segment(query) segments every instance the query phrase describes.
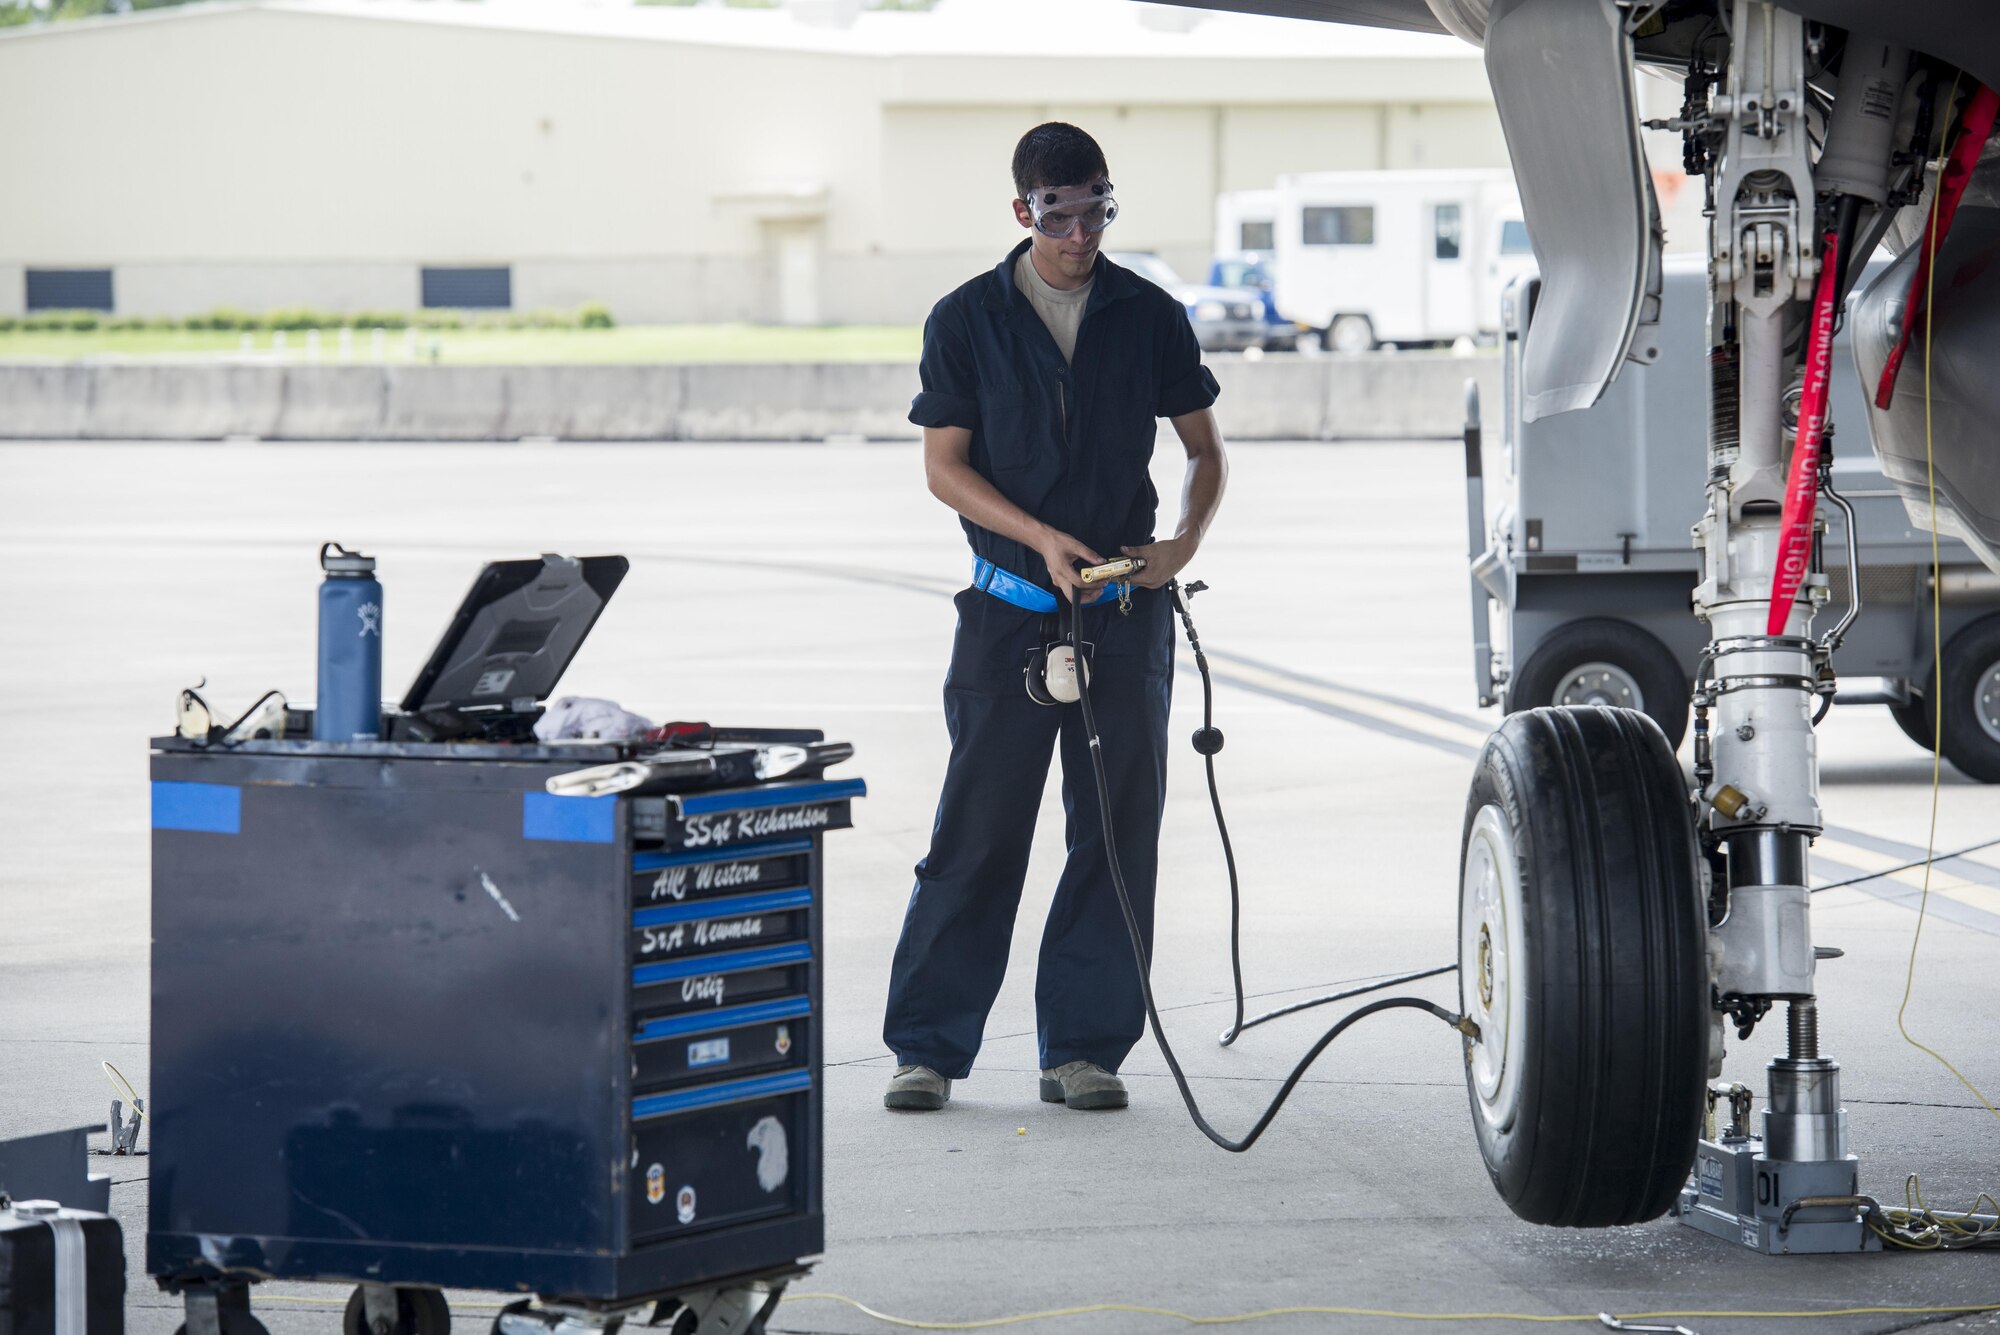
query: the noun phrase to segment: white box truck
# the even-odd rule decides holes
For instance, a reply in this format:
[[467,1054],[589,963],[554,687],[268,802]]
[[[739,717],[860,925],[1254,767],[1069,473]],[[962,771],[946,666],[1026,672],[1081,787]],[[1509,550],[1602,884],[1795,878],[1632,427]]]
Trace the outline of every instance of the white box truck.
[[1274,250],[1274,223],[1278,194],[1272,189],[1221,192],[1216,199],[1216,234],[1214,253],[1216,257],[1248,256],[1268,263]]
[[1230,249],[1240,249],[1245,223],[1269,216],[1276,308],[1303,330],[1318,333],[1322,348],[1355,353],[1386,344],[1420,344],[1496,335],[1501,292],[1517,275],[1533,270],[1533,256],[1511,171],[1500,169],[1306,173],[1280,177],[1274,191],[1240,192],[1241,201],[1218,202],[1218,230],[1232,229]]

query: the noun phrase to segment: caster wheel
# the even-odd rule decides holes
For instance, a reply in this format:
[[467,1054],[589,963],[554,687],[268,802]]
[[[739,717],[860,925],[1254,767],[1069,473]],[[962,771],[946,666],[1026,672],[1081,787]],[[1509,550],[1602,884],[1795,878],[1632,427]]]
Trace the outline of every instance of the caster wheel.
[[1490,1178],[1510,1208],[1529,1223],[1597,1228],[1643,1222],[1667,1212],[1687,1179],[1701,1123],[1710,1029],[1705,918],[1698,896],[1695,833],[1682,772],[1659,726],[1637,710],[1587,707],[1533,710],[1506,718],[1479,757],[1467,805],[1461,868],[1461,1010],[1479,1026],[1479,1038],[1466,1038],[1466,1079],[1475,1132]]
[[645,1324],[650,1329],[657,1329],[668,1335],[694,1335],[699,1325],[699,1318],[693,1309],[675,1300],[662,1300],[656,1304],[654,1311]]
[[490,1328],[490,1335],[542,1335],[553,1327],[548,1323],[539,1321],[530,1314],[534,1305],[531,1299],[520,1299],[505,1305],[495,1317]]
[[[223,1335],[270,1335],[268,1329],[258,1318],[246,1311],[232,1312],[225,1310],[220,1315],[220,1327]],[[188,1335],[188,1326],[184,1323],[176,1328],[175,1335]]]
[[[213,1291],[217,1322],[222,1335],[270,1335],[266,1326],[251,1312],[248,1284],[224,1284]],[[204,1299],[202,1290],[189,1289],[183,1297],[190,1312]],[[175,1330],[175,1335],[188,1335],[189,1324],[185,1322]]]
[[367,1311],[365,1286],[357,1286],[347,1302],[342,1319],[343,1335],[450,1335],[451,1319],[447,1303],[441,1291],[428,1288],[396,1287],[393,1291],[396,1316],[393,1328],[385,1321],[370,1322]]
[[1540,641],[1507,688],[1509,712],[1545,707],[1600,705],[1644,711],[1659,726],[1672,751],[1677,751],[1688,726],[1692,687],[1679,662],[1656,637],[1629,622],[1610,618],[1590,618],[1565,624]]
[[[694,1315],[694,1324],[687,1329],[687,1335],[766,1335],[768,1321],[778,1307],[787,1286],[782,1282],[769,1286],[750,1286],[701,1291],[687,1295],[681,1316]],[[682,1329],[677,1320],[676,1335],[681,1335]]]

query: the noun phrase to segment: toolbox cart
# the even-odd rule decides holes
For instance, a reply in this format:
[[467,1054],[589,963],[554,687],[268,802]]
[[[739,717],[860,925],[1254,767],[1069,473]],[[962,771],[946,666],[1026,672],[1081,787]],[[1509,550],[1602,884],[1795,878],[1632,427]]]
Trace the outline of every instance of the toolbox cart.
[[[1540,280],[1519,279],[1503,294],[1502,403],[1487,406],[1499,429],[1483,442],[1476,390],[1469,384],[1466,447],[1475,680],[1479,702],[1514,712],[1548,705],[1605,704],[1643,709],[1678,747],[1688,723],[1693,676],[1708,635],[1689,607],[1701,560],[1691,541],[1688,496],[1701,496],[1707,447],[1708,368],[1699,356],[1707,292],[1702,268],[1673,257],[1664,275],[1660,360],[1628,367],[1595,406],[1528,423],[1520,408],[1520,359]],[[1831,497],[1821,508],[1828,525],[1820,541],[1830,594],[1825,624],[1840,621],[1860,598],[1862,610],[1834,656],[1839,703],[1886,703],[1904,732],[1928,751],[1934,727],[1925,699],[1932,673],[1930,534],[1910,521],[1900,496],[1880,473],[1866,439],[1865,392],[1843,337],[1836,340],[1832,389],[1833,490],[1853,508],[1859,561],[1850,578],[1846,513]],[[1962,542],[1940,539],[1942,635],[1947,665],[1944,756],[1975,779],[2000,781],[2000,582]]]
[[[266,1279],[352,1282],[347,1335],[447,1335],[443,1288],[474,1288],[523,1296],[494,1322],[497,1335],[668,1323],[679,1333],[755,1331],[822,1242],[822,836],[847,825],[864,783],[824,773],[852,750],[815,732],[713,729],[674,751],[649,743],[441,740],[320,743],[296,709],[281,736],[222,747],[174,736],[153,741],[152,1149],[146,1270],[188,1302],[187,1335],[262,1335],[248,1305],[249,1284]],[[578,773],[614,776],[600,796],[576,795]]]

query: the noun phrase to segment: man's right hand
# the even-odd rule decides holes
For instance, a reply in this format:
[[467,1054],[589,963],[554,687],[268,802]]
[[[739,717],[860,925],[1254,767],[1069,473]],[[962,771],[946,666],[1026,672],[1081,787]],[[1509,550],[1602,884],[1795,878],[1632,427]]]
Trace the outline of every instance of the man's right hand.
[[1089,547],[1070,535],[1050,528],[1036,545],[1036,550],[1046,564],[1052,580],[1072,603],[1078,602],[1078,593],[1090,590],[1078,578],[1078,566],[1103,564],[1106,560]]

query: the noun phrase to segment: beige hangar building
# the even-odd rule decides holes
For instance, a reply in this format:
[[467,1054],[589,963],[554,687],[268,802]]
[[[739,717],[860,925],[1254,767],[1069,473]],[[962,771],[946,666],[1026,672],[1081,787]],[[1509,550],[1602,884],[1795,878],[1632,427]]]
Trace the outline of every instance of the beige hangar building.
[[1477,50],[1447,38],[1188,11],[1121,0],[942,0],[932,12],[862,10],[859,0],[798,0],[765,10],[529,0],[215,0],[194,6],[0,32],[0,182],[0,313],[86,304],[144,316],[308,306],[333,312],[448,306],[569,307],[602,300],[621,322],[913,323],[941,293],[990,265],[1021,236],[1010,212],[1010,148],[1024,128],[1052,117],[1081,123],[1104,143],[1123,210],[1110,245],[1158,252],[1190,278],[1203,272],[1213,243],[1215,196],[1302,170],[1505,166],[1506,152]]

